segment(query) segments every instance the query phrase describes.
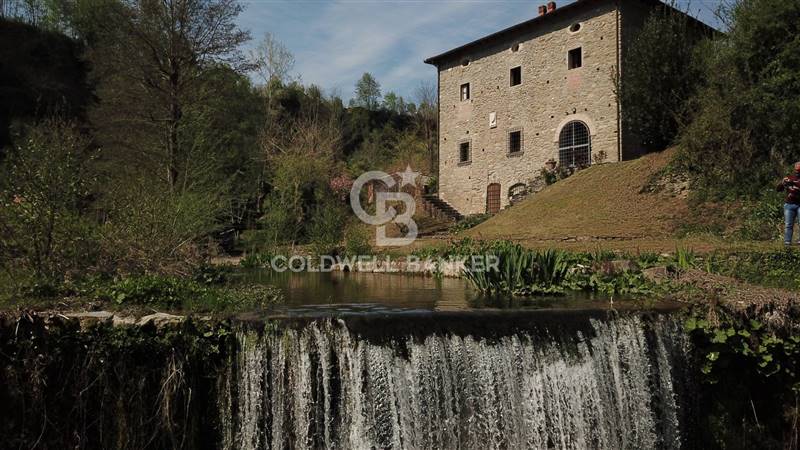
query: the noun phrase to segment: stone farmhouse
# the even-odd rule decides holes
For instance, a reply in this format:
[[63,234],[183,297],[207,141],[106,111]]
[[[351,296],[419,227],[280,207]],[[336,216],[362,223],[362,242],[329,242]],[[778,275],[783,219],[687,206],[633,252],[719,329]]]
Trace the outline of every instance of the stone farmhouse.
[[[449,210],[458,216],[481,213],[496,213],[522,192],[546,165],[581,167],[600,162],[615,162],[635,158],[649,150],[640,145],[635,133],[622,123],[621,107],[616,96],[617,80],[624,84],[623,56],[641,26],[655,8],[670,8],[657,0],[579,0],[560,8],[553,1],[539,7],[537,17],[424,60],[438,69],[439,133],[439,196],[428,199],[439,209]],[[710,29],[705,25],[692,19],[700,28]]]

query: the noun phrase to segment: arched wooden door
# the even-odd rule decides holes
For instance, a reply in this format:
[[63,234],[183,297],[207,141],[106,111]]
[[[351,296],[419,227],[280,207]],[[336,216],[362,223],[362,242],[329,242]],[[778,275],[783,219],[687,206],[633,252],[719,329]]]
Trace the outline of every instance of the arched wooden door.
[[487,213],[492,214],[499,212],[501,204],[501,187],[499,183],[492,183],[487,186],[487,204],[486,209]]

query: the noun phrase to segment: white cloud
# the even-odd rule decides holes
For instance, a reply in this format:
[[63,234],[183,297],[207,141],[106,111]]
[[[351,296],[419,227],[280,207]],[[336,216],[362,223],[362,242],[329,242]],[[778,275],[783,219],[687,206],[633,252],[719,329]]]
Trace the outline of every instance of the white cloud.
[[[486,2],[464,1],[296,1],[291,3],[280,1],[245,1],[247,9],[240,19],[240,26],[251,30],[255,41],[267,31],[272,32],[294,53],[296,60],[295,71],[302,75],[303,82],[316,84],[328,90],[338,90],[346,99],[351,96],[355,82],[365,72],[372,72],[382,85],[384,91],[393,90],[401,95],[410,96],[421,80],[435,80],[435,69],[421,62],[427,57],[477,38],[499,26],[514,24],[516,13],[509,18],[508,2],[493,2],[493,8],[486,8]],[[473,18],[483,17],[482,26],[474,26]],[[524,4],[528,7],[531,3],[516,1],[514,7]]]
[[[365,72],[371,72],[381,84],[384,92],[392,90],[406,97],[412,96],[414,88],[423,80],[435,81],[435,69],[421,62],[426,58],[535,16],[537,7],[546,1],[514,0],[477,0],[399,1],[367,0],[315,1],[243,0],[248,8],[239,20],[241,26],[252,31],[255,41],[267,31],[271,32],[294,53],[296,60],[295,70],[306,84],[316,84],[328,91],[336,91],[346,99],[351,96],[355,82]],[[560,1],[559,7],[572,1]]]

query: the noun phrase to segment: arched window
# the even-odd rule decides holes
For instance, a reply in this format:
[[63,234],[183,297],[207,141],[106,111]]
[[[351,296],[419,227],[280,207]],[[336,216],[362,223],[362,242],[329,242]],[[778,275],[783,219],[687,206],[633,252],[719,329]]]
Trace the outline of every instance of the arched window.
[[515,203],[520,200],[525,196],[526,192],[526,185],[523,183],[517,183],[510,187],[508,195],[509,195],[509,200],[511,204]]
[[588,128],[583,122],[577,121],[573,121],[566,124],[562,129],[559,136],[559,157],[560,165],[570,167],[580,167],[589,166],[591,159],[591,147],[590,136]]

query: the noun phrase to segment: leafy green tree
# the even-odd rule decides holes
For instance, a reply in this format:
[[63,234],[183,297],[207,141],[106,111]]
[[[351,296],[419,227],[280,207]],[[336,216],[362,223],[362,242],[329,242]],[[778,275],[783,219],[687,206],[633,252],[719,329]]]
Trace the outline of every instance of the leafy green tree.
[[408,113],[408,105],[403,97],[396,94],[390,91],[383,98],[382,108],[388,111],[392,112],[396,114],[404,114]]
[[677,162],[693,175],[699,185],[736,196],[745,195],[757,197],[785,167],[795,160],[800,152],[800,61],[800,3],[777,0],[741,0],[729,12],[730,32],[705,43],[700,51],[703,84],[689,108],[697,113],[681,135],[682,152]]
[[319,255],[330,255],[336,253],[343,239],[347,213],[346,207],[341,203],[329,198],[317,204],[312,212],[310,222],[308,226],[308,239],[312,245],[314,252]]
[[205,101],[188,106],[184,114],[185,126],[181,134],[181,144],[186,150],[186,157],[181,162],[180,171],[186,175],[181,178],[181,184],[178,188],[179,192],[207,191],[211,188],[224,196],[226,207],[219,217],[222,226],[230,228],[240,228],[253,219],[255,203],[263,187],[260,182],[263,172],[259,135],[264,124],[265,105],[257,89],[252,84],[247,76],[237,73],[224,64],[210,69],[207,82],[203,85]]
[[54,31],[65,31],[67,22],[65,16],[68,7],[67,0],[4,0],[0,2],[0,17],[7,17],[22,21],[29,24],[42,29]]
[[296,243],[308,236],[308,222],[320,205],[333,197],[329,183],[336,168],[335,163],[339,151],[340,137],[340,129],[330,122],[314,118],[307,118],[296,122],[287,135],[264,142],[269,171],[268,180],[270,191],[265,203],[264,228],[278,227],[286,232],[282,235],[286,242]]
[[[113,9],[102,29],[102,36],[90,54],[96,67],[96,74],[102,81],[100,86],[101,106],[94,118],[99,127],[107,128],[106,142],[114,142],[122,134],[131,136],[126,144],[134,150],[136,158],[153,161],[172,190],[181,183],[181,162],[187,155],[181,144],[181,131],[185,124],[185,112],[191,105],[205,101],[213,92],[202,87],[208,82],[209,67],[223,63],[233,71],[243,72],[249,67],[238,47],[250,38],[248,33],[239,29],[234,21],[243,9],[237,0],[125,0]],[[147,143],[145,155],[141,155],[142,143]]]
[[352,105],[362,107],[368,110],[375,110],[379,108],[381,97],[381,89],[380,85],[373,75],[366,71],[355,85],[355,97],[352,101]]
[[654,10],[636,36],[625,55],[623,63],[624,80],[618,87],[625,131],[637,135],[646,150],[662,150],[674,142],[679,130],[687,115],[686,104],[697,88],[699,77],[698,71],[693,63],[693,52],[704,31],[687,15],[676,9],[665,7]]

